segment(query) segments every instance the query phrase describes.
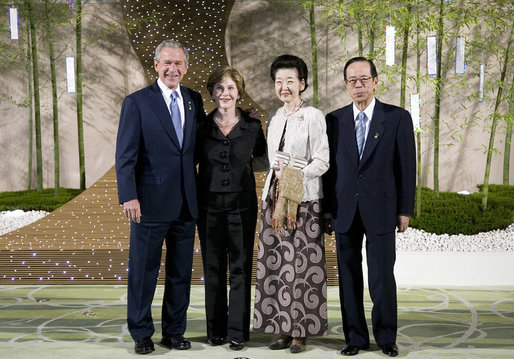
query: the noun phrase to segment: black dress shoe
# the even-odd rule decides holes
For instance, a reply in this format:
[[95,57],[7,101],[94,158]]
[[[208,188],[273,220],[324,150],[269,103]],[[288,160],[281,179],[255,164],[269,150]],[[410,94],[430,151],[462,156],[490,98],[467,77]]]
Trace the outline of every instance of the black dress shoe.
[[239,342],[232,340],[229,344],[230,349],[234,350],[236,351],[241,350],[245,347],[245,343],[243,342]]
[[343,355],[350,356],[357,355],[361,349],[365,350],[369,348],[369,346],[365,346],[361,347],[356,345],[348,344],[341,350],[341,354]]
[[181,335],[177,335],[173,336],[163,336],[161,341],[160,344],[170,349],[185,350],[190,349],[191,347],[191,343]]
[[396,357],[399,353],[398,346],[397,348],[396,344],[392,343],[393,344],[386,344],[382,346],[381,347],[383,353],[391,357]]
[[150,337],[146,337],[135,341],[135,353],[140,354],[148,354],[154,351],[155,350],[153,341]]
[[209,344],[213,346],[218,346],[223,344],[226,338],[222,337],[215,336],[209,339],[208,340]]

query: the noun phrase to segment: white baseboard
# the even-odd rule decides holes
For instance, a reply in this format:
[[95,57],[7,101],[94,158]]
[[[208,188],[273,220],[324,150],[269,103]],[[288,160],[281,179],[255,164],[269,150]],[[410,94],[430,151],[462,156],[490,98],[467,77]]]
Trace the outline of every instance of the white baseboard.
[[[514,253],[504,252],[398,252],[395,267],[395,274],[397,285],[401,287],[410,285],[425,286],[514,286]],[[363,267],[365,279],[365,284],[367,287],[367,271],[365,250],[363,250]]]
[[514,253],[500,252],[398,252],[395,268],[396,281],[398,285],[430,285],[453,286],[514,286]]

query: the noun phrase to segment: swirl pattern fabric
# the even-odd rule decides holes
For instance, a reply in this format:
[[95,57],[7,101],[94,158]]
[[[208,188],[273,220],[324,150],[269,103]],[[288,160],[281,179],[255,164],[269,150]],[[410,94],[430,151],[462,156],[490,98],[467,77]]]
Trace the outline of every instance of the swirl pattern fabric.
[[320,223],[320,206],[318,200],[303,202],[298,206],[297,225],[297,230],[281,229],[280,238],[272,227],[272,213],[271,198],[269,194],[264,202],[261,213],[257,261],[254,316],[254,330],[263,331],[267,333],[284,334],[295,337],[303,337],[328,335],[327,306],[327,284],[323,233]]

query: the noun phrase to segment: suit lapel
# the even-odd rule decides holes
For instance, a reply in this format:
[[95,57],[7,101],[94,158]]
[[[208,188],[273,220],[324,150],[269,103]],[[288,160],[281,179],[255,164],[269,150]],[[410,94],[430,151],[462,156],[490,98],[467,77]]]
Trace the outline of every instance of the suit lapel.
[[151,90],[149,95],[150,99],[150,106],[154,112],[157,118],[174,144],[178,145],[178,139],[174,130],[169,110],[168,110],[161,91],[156,80],[152,85]]
[[194,117],[195,111],[194,105],[189,93],[188,89],[181,85],[181,93],[183,98],[184,116],[185,120],[184,127],[183,143],[182,147],[184,148],[191,145],[191,139],[193,138],[192,133],[193,129],[195,125]]
[[373,152],[381,139],[384,132],[385,128],[383,124],[385,120],[385,115],[383,109],[383,105],[376,99],[375,107],[373,112],[372,119],[368,133],[363,154],[360,163],[360,168],[368,160],[370,156]]
[[355,136],[355,127],[354,120],[352,104],[343,108],[343,112],[340,121],[339,131],[339,135],[342,140],[340,143],[343,143],[349,157],[356,166],[358,163],[358,150],[356,141]]

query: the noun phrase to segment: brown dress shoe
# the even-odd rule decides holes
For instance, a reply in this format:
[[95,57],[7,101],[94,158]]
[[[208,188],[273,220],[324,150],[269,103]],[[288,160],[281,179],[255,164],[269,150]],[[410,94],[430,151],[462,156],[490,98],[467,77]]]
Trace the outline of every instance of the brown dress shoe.
[[292,338],[292,337],[281,335],[277,340],[269,345],[268,348],[272,350],[280,350],[288,348],[291,346]]
[[290,348],[290,352],[294,354],[302,352],[306,350],[306,338],[293,338],[292,344]]

